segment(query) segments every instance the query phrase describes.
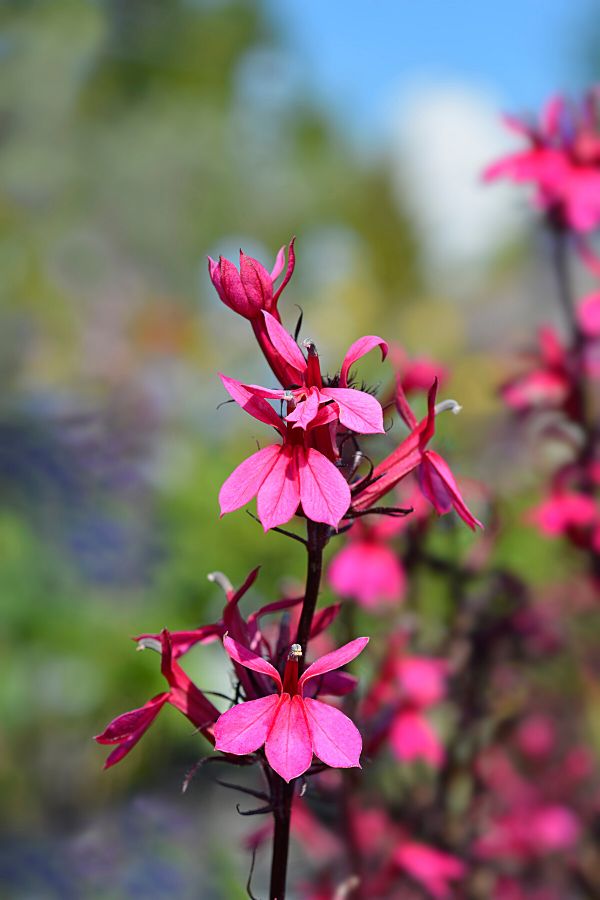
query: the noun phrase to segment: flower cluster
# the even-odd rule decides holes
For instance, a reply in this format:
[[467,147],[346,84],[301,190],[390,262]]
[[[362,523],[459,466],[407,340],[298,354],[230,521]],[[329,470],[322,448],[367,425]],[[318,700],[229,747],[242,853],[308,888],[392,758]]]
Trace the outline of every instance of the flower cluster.
[[[360,768],[364,742],[354,718],[365,735],[368,760],[389,744],[397,761],[424,760],[437,769],[445,762],[444,748],[428,717],[429,709],[444,700],[448,670],[445,660],[407,651],[405,633],[389,635],[381,669],[362,698],[352,698],[358,679],[342,669],[366,648],[369,637],[354,637],[337,647],[328,632],[342,610],[341,602],[317,609],[324,549],[328,541],[350,530],[350,541],[331,565],[330,582],[346,603],[353,597],[367,607],[400,602],[407,587],[407,569],[387,541],[428,529],[432,510],[441,516],[453,511],[473,530],[481,525],[466,504],[447,461],[432,447],[438,414],[461,409],[454,400],[437,401],[438,386],[446,371],[427,359],[410,361],[398,347],[391,348],[395,369],[394,387],[386,394],[403,422],[407,433],[373,463],[359,442],[390,442],[384,427],[384,407],[373,391],[355,382],[354,366],[374,349],[386,360],[389,348],[381,337],[369,334],[353,342],[332,378],[324,375],[314,341],[298,342],[283,325],[277,304],[295,268],[294,240],[280,251],[272,272],[241,251],[239,269],[227,259],[209,260],[209,275],[222,303],[248,321],[277,384],[264,387],[221,374],[220,379],[229,397],[248,414],[272,430],[273,438],[237,466],[218,492],[221,515],[238,510],[256,497],[258,517],[265,531],[275,529],[305,545],[308,554],[306,587],[303,595],[282,597],[244,616],[239,606],[258,577],[256,568],[236,591],[221,572],[209,576],[223,587],[227,598],[219,621],[190,630],[143,634],[135,638],[138,648],[158,651],[168,688],[139,708],[116,717],[95,740],[114,747],[105,764],[109,768],[131,751],[167,703],[181,711],[215,751],[209,759],[232,765],[256,765],[263,771],[264,791],[237,786],[266,804],[246,814],[272,813],[274,826],[271,898],[284,897],[289,830],[314,833],[314,813],[295,794],[295,782],[310,777],[320,780]],[[408,878],[437,897],[447,897],[450,883],[464,876],[463,862],[398,825],[381,810],[378,821],[387,823],[389,851],[384,877],[375,873],[374,892]],[[225,711],[191,680],[179,662],[193,647],[219,641],[231,665],[232,696]],[[349,819],[375,864],[381,855],[362,825],[373,813],[350,799]],[[427,412],[418,420],[406,397],[416,392],[423,395]],[[306,522],[306,538],[281,528],[295,518]],[[322,654],[307,665],[312,640],[321,643]],[[407,502],[400,506],[380,506],[388,493]]]

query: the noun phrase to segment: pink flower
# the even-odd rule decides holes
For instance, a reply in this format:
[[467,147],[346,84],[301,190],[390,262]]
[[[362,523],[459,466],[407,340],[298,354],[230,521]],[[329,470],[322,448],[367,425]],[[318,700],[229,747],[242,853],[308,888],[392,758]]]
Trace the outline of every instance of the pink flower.
[[446,694],[446,681],[448,674],[448,664],[446,660],[417,656],[406,655],[401,657],[397,662],[396,667],[397,676],[401,687],[402,696],[405,701],[422,708],[434,705],[442,701]]
[[274,290],[274,283],[283,270],[285,255],[283,246],[279,251],[274,268],[270,273],[256,260],[247,256],[240,250],[240,271],[228,260],[220,257],[218,262],[208,257],[209,276],[222,301],[237,313],[249,320],[259,345],[274,374],[284,387],[294,384],[294,371],[276,351],[269,338],[262,313],[267,310],[278,322],[277,300],[292,276],[295,267],[294,238],[288,247],[288,263],[285,275],[278,288]]
[[596,338],[600,337],[600,292],[595,292],[581,299],[577,307],[577,319],[581,330],[586,337],[591,338]]
[[484,173],[484,180],[491,181],[505,176],[517,182],[531,182],[536,186],[535,205],[547,212],[558,226],[580,232],[587,232],[596,228],[600,221],[600,137],[597,132],[597,93],[590,92],[580,107],[566,105],[560,97],[553,98],[544,109],[539,126],[533,127],[511,117],[504,118],[508,127],[527,140],[529,145],[525,150],[508,156],[488,167]]
[[453,895],[449,882],[462,879],[466,873],[466,868],[464,863],[456,857],[424,844],[413,841],[401,843],[394,853],[394,861],[414,880],[420,884],[437,900],[445,900]]
[[403,598],[406,588],[406,576],[398,555],[379,538],[378,526],[367,527],[358,520],[353,526],[348,544],[333,558],[328,571],[328,578],[332,587],[340,596],[354,599],[365,608],[372,608],[383,602],[388,603],[398,602]]
[[277,670],[268,662],[245,648],[229,637],[225,637],[224,646],[231,658],[242,666],[266,675],[274,681],[278,689],[277,693],[239,704],[221,715],[215,726],[215,749],[236,755],[244,755],[255,752],[264,745],[267,759],[271,767],[288,782],[306,772],[312,763],[313,753],[329,767],[360,767],[359,759],[362,748],[362,740],[356,727],[341,711],[322,702],[304,696],[304,688],[307,682],[350,662],[362,651],[368,642],[366,637],[358,638],[313,662],[298,680],[298,661],[293,647],[286,664],[283,683]]
[[217,262],[208,256],[208,265],[210,278],[222,301],[240,315],[250,320],[258,317],[263,310],[275,313],[278,299],[293,273],[295,265],[294,238],[288,247],[288,264],[284,278],[278,289],[274,290],[274,283],[283,271],[285,260],[285,247],[280,247],[274,266],[270,274],[261,263],[240,251],[240,260],[239,271],[232,262],[222,257]]
[[[289,521],[296,513],[301,503],[305,515],[313,521],[326,523],[336,528],[350,505],[350,490],[347,483],[332,461],[308,443],[305,432],[283,422],[265,400],[252,394],[240,383],[222,376],[222,381],[233,399],[251,415],[276,429],[283,439],[283,443],[270,445],[258,451],[239,465],[224,483],[219,494],[221,516],[242,507],[256,496],[258,516],[266,531]],[[321,421],[327,422],[330,415],[326,406],[313,423],[314,427]]]
[[277,353],[294,372],[294,383],[301,386],[288,390],[273,390],[253,385],[243,384],[243,388],[256,397],[274,400],[285,400],[294,407],[285,420],[302,429],[307,429],[313,424],[320,410],[326,405],[344,427],[359,434],[371,434],[384,433],[382,408],[376,398],[366,392],[348,387],[348,376],[351,366],[360,358],[374,348],[380,347],[384,360],[387,352],[387,344],[378,336],[365,336],[354,343],[349,349],[342,364],[338,387],[324,387],[317,353],[313,344],[307,341],[308,361],[304,356],[297,344],[282,325],[267,312],[263,312],[265,326],[271,342]]
[[582,529],[588,528],[594,524],[598,516],[598,511],[594,499],[586,494],[564,489],[555,489],[549,497],[541,504],[530,512],[529,519],[536,524],[543,533],[549,536],[556,536],[568,532],[573,529]]
[[528,412],[535,409],[551,407],[570,407],[572,392],[572,387],[567,352],[555,330],[547,325],[539,330],[539,352],[532,356],[533,365],[529,370],[507,382],[501,389],[502,398],[508,406],[519,412]]
[[399,412],[411,432],[396,450],[374,468],[369,484],[357,494],[352,506],[358,510],[364,510],[373,505],[413,470],[418,469],[419,483],[423,494],[432,504],[438,514],[445,514],[453,508],[470,528],[484,527],[472,514],[465,503],[449,466],[441,456],[426,447],[435,433],[435,413],[447,408],[455,411],[459,407],[451,400],[436,409],[437,379],[428,392],[428,414],[419,424],[406,399],[401,383],[397,381],[396,403]]
[[420,760],[427,762],[432,768],[439,768],[443,763],[445,756],[445,750],[439,738],[423,713],[421,709],[409,706],[400,708],[394,717],[390,733],[390,744],[396,757],[405,762]]
[[219,712],[194,684],[173,658],[170,634],[166,629],[160,634],[161,657],[161,670],[169,685],[169,690],[155,696],[142,707],[120,715],[111,722],[102,733],[94,738],[99,744],[118,745],[107,758],[104,768],[109,768],[125,757],[133,748],[148,729],[164,705],[168,702],[183,713],[207,739],[213,742],[212,726],[219,716]]

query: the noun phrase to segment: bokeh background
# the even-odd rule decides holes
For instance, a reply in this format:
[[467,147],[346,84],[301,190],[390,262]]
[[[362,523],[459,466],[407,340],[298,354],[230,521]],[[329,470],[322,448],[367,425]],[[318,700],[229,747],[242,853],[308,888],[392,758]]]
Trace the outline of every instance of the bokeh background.
[[[0,895],[15,898],[243,897],[248,860],[237,848],[245,824],[234,815],[234,798],[217,794],[201,774],[185,796],[179,793],[184,773],[205,751],[185,720],[170,708],[125,763],[103,774],[104,752],[91,739],[115,713],[137,706],[163,688],[153,654],[136,654],[131,634],[195,625],[218,616],[223,599],[206,574],[221,569],[237,584],[256,563],[263,566],[258,596],[274,600],[282,583],[301,576],[303,553],[277,535],[266,535],[243,511],[218,521],[217,493],[223,478],[253,448],[253,425],[223,400],[216,372],[262,383],[269,379],[244,323],[219,303],[206,274],[206,254],[234,257],[240,246],[269,265],[279,246],[297,234],[298,269],[279,306],[290,328],[303,308],[306,328],[332,371],[346,346],[361,333],[379,333],[450,367],[447,392],[465,407],[460,417],[444,423],[443,446],[457,473],[484,480],[502,497],[504,523],[495,554],[534,585],[562,577],[574,561],[523,523],[523,512],[539,495],[539,474],[496,394],[539,322],[558,318],[544,250],[523,194],[508,186],[482,187],[479,171],[512,145],[498,121],[498,110],[535,111],[554,90],[578,91],[599,75],[598,3],[585,0],[506,0],[501,4],[320,0],[4,0],[0,4],[0,652]],[[203,687],[225,677],[218,648],[191,655],[188,670]]]

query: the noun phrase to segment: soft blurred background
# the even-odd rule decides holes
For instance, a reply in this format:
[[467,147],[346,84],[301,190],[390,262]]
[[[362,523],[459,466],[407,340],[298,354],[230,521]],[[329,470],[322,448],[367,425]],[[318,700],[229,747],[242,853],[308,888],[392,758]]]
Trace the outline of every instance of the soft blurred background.
[[[181,796],[183,774],[206,750],[185,720],[169,707],[125,763],[103,774],[104,751],[91,740],[114,714],[139,705],[163,687],[153,654],[136,654],[130,635],[214,620],[223,598],[206,573],[221,569],[237,584],[255,564],[264,566],[255,598],[275,599],[281,582],[302,575],[302,552],[277,535],[266,535],[243,511],[218,521],[217,493],[223,478],[253,448],[253,425],[223,400],[217,373],[271,383],[244,323],[219,303],[206,274],[206,254],[235,257],[240,245],[270,267],[279,246],[297,234],[298,269],[279,306],[290,329],[303,308],[305,326],[332,372],[347,345],[362,333],[378,333],[451,368],[446,393],[465,406],[460,418],[445,421],[440,443],[457,473],[487,481],[502,498],[506,524],[495,552],[532,583],[551,583],[572,561],[523,523],[522,511],[539,495],[536,468],[512,433],[496,393],[539,321],[557,318],[553,287],[523,194],[508,186],[482,187],[481,168],[513,145],[497,119],[499,110],[535,111],[554,90],[578,91],[599,74],[598,4],[592,0],[506,0],[501,4],[319,0],[4,0],[0,4],[0,487],[0,787],[1,803],[0,896],[24,898],[243,897],[248,859],[238,851],[234,797],[217,795],[203,775]],[[222,677],[220,654],[210,650],[190,656],[188,671],[206,688]]]

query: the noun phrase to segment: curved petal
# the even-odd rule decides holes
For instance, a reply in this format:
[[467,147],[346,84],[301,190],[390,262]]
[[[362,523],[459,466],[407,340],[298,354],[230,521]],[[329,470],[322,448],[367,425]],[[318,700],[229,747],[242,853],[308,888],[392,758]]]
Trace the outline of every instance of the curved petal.
[[351,496],[348,484],[334,464],[316,449],[297,447],[297,451],[300,497],[304,513],[311,520],[328,524],[336,528],[350,506]]
[[372,434],[385,433],[383,422],[383,413],[381,405],[375,397],[363,391],[347,388],[323,388],[320,393],[334,400],[338,407],[340,423],[347,428],[360,434]]
[[304,672],[299,681],[300,690],[307,680],[327,672],[341,667],[357,657],[362,651],[369,641],[369,637],[359,637],[337,649],[321,657],[311,664]]
[[219,294],[224,303],[239,314],[247,318],[251,318],[258,314],[260,310],[260,306],[257,302],[250,300],[247,296],[243,286],[239,272],[232,262],[220,256],[219,264],[220,286]]
[[215,724],[214,730],[215,738],[215,749],[225,752],[240,755],[254,752],[264,744],[276,714],[280,699],[278,695],[272,695],[238,704],[222,714]]
[[351,367],[356,361],[376,347],[381,347],[382,361],[386,358],[388,350],[388,345],[384,340],[377,336],[368,335],[359,339],[350,346],[343,361],[340,374],[340,386],[345,389],[348,384],[348,374]]
[[270,405],[255,391],[250,390],[251,386],[247,386],[220,373],[218,374],[226,390],[235,401],[240,406],[250,415],[268,425],[271,425],[281,433],[283,428],[282,423],[280,418]]
[[271,766],[284,780],[288,782],[304,773],[311,765],[313,754],[311,736],[306,719],[303,700],[297,695],[291,698],[289,694],[283,694],[277,712],[266,741],[265,749],[268,762]]
[[299,347],[284,327],[271,315],[267,311],[263,312],[265,323],[269,337],[275,349],[285,361],[297,370],[301,374],[305,374],[307,367],[307,363]]
[[282,449],[282,445],[271,445],[260,450],[248,458],[235,469],[223,484],[219,493],[219,499],[221,515],[234,511],[249,502],[258,492],[279,458]]
[[224,647],[229,656],[234,660],[246,668],[259,672],[272,678],[278,685],[281,690],[282,683],[280,675],[273,665],[233,639],[226,635],[223,640]]
[[345,768],[352,767],[360,767],[360,756],[362,749],[362,739],[358,730],[352,721],[338,709],[316,700],[307,698],[303,701],[312,739],[313,751],[320,760],[329,766]]
[[274,282],[279,276],[283,270],[285,262],[285,244],[279,250],[277,254],[274,266],[270,274],[271,281]]
[[313,422],[318,412],[320,400],[319,391],[315,388],[311,388],[305,400],[300,400],[294,410],[286,417],[286,421],[293,423],[294,427],[305,429]]
[[430,501],[438,513],[442,514],[446,513],[453,507],[466,524],[474,530],[477,526],[483,528],[482,523],[474,517],[466,505],[463,499],[455,479],[446,461],[434,451],[426,451],[420,468],[419,479],[423,492]]
[[300,490],[296,457],[291,448],[285,445],[258,491],[257,504],[258,516],[265,531],[278,526],[287,522],[295,515],[300,501]]
[[[286,271],[283,279],[280,285],[275,291],[273,299],[273,305],[275,305],[280,295],[292,276],[295,268],[295,250],[294,252],[295,237],[293,237],[288,247],[288,259]],[[271,275],[272,279],[275,280],[279,273],[275,274],[279,264],[279,253],[276,264]]]
[[272,302],[273,296],[272,281],[269,273],[260,262],[240,251],[240,279],[249,302],[254,305],[257,309],[267,309]]
[[169,698],[167,693],[161,693],[150,700],[141,708],[122,714],[113,720],[100,735],[95,736],[94,740],[101,744],[120,744],[109,755],[104,764],[105,769],[109,768],[117,763],[129,753],[145,733]]

